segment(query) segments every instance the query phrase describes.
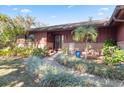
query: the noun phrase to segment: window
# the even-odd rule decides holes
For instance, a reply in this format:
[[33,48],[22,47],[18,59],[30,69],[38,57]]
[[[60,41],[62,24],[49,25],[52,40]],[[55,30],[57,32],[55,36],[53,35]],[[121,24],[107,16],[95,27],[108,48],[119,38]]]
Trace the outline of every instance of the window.
[[35,35],[34,34],[30,34],[28,37],[28,38],[30,41],[34,41],[35,37]]

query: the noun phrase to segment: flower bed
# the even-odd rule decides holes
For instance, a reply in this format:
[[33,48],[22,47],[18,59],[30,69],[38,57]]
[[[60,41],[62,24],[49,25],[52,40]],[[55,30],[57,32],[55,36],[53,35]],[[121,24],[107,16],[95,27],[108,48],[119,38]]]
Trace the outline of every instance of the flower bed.
[[61,54],[56,57],[56,61],[58,61],[58,63],[59,63],[70,68],[72,68],[80,72],[86,73],[84,72],[100,76],[105,78],[109,78],[114,79],[124,80],[124,65],[120,64],[122,65],[117,65],[113,66],[111,65],[99,64],[93,63],[93,62],[88,60],[78,59],[72,56],[67,56],[63,54]]

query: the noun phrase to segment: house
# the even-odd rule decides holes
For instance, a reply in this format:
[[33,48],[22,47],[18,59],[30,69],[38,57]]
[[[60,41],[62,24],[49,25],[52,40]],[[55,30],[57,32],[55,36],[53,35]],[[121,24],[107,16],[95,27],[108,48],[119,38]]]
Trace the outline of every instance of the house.
[[[58,25],[45,27],[38,28],[34,28],[29,30],[29,34],[28,35],[33,37],[34,39],[34,46],[37,47],[42,47],[47,46],[49,48],[57,50],[57,49],[66,47],[71,48],[69,47],[79,48],[80,50],[84,49],[84,43],[82,42],[77,42],[73,40],[73,36],[72,31],[76,28],[80,26],[89,24],[89,21],[85,21],[85,22],[74,23]],[[92,47],[93,48],[97,49],[101,49],[103,46],[103,42],[108,39],[112,39],[117,41],[117,43],[120,48],[124,48],[124,6],[116,6],[116,7],[110,19],[108,20],[92,20],[94,21],[90,22],[90,25],[95,25],[97,29],[98,34],[97,41],[95,42],[90,43]],[[17,44],[25,45],[25,39],[23,38],[17,40]]]

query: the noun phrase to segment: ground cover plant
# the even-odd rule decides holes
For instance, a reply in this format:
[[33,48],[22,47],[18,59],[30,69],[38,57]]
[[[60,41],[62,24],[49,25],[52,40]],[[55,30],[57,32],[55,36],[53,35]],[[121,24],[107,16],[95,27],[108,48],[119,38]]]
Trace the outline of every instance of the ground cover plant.
[[79,72],[88,73],[100,76],[105,78],[109,78],[114,79],[124,80],[124,65],[120,64],[116,65],[111,66],[113,65],[99,64],[97,64],[91,61],[92,60],[87,60],[79,59],[72,57],[75,59],[70,61],[71,58],[72,60],[72,58],[66,55],[61,54],[59,55],[58,55],[56,59],[58,63],[59,63],[67,67],[69,67],[79,71]]

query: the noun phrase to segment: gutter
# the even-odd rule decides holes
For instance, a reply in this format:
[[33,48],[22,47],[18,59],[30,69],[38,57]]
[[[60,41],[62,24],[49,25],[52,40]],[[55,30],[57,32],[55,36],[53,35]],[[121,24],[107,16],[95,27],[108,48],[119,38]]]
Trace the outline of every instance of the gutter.
[[117,19],[114,15],[113,20],[116,22],[124,22],[124,20],[122,19]]

